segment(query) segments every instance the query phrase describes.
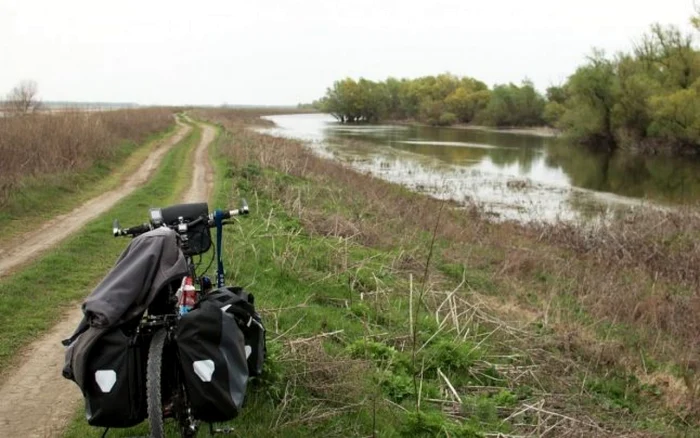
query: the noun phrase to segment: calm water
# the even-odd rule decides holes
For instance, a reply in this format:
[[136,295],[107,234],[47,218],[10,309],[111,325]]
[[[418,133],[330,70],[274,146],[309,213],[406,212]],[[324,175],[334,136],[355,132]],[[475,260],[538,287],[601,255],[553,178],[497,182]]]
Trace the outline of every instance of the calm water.
[[556,139],[526,135],[446,128],[393,126],[389,125],[339,125],[331,116],[319,114],[268,116],[277,127],[260,130],[269,134],[305,140],[314,151],[323,156],[340,160],[355,168],[443,199],[477,203],[496,218],[527,221],[578,220],[604,216],[615,210],[638,207],[655,208],[697,201],[700,197],[700,163],[669,158],[598,154],[581,147],[569,146]]

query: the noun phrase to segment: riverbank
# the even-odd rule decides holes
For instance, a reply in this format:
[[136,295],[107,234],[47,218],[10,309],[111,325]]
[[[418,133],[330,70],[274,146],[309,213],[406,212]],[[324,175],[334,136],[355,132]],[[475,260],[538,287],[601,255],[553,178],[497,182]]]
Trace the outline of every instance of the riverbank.
[[[442,126],[442,128],[473,130],[500,133],[527,135],[549,138],[558,137],[561,133],[557,129],[545,126],[523,127],[493,127],[478,125],[460,123],[447,126]],[[383,123],[402,126],[434,126],[427,124],[412,120],[411,121],[401,120],[390,120]]]
[[[492,223],[476,208],[462,210],[315,156],[297,141],[261,135],[246,129],[235,114],[218,113],[215,117],[201,113],[226,128],[218,148],[227,158],[234,195],[251,198],[265,223],[242,223],[241,233],[233,238],[236,280],[261,291],[256,295],[272,328],[272,376],[252,396],[252,402],[237,427],[254,434],[273,423],[279,437],[346,430],[368,435],[374,426],[382,431],[431,436],[455,432],[530,434],[551,426],[550,434],[574,436],[681,436],[698,432],[697,389],[694,352],[700,326],[691,316],[700,301],[692,291],[700,288],[700,277],[692,267],[700,264],[700,248],[693,243],[699,219],[679,213],[644,212],[590,231],[565,224],[525,226],[510,222]],[[533,408],[544,410],[544,420],[533,420]],[[564,415],[574,421],[552,424]],[[305,417],[297,412],[317,412]]]
[[557,129],[545,126],[525,127],[502,127],[498,128],[485,126],[465,124],[458,124],[450,126],[448,128],[478,130],[491,132],[502,133],[528,135],[551,138],[560,136],[561,132]]

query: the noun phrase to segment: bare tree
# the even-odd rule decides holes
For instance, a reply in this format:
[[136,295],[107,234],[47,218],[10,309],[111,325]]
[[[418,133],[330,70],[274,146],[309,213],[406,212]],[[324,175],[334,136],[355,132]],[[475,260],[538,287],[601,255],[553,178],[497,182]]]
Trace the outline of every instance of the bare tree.
[[38,97],[38,87],[36,82],[31,80],[24,80],[14,87],[8,94],[6,98],[5,105],[6,110],[10,113],[19,114],[28,114],[36,111],[41,107],[41,102]]

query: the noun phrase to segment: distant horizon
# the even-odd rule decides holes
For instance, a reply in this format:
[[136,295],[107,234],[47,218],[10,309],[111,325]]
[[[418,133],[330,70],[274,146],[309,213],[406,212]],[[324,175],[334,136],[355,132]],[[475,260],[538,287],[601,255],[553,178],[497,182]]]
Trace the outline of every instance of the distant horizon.
[[278,0],[263,2],[235,2],[211,0],[204,9],[191,6],[191,2],[155,0],[147,1],[125,0],[117,6],[85,0],[27,0],[12,2],[0,0],[0,50],[3,54],[3,67],[0,71],[0,98],[22,80],[35,80],[38,85],[40,98],[47,101],[106,102],[134,102],[144,106],[221,105],[230,101],[252,106],[293,106],[319,99],[334,81],[347,77],[381,81],[388,77],[411,78],[446,73],[475,78],[489,85],[516,83],[529,77],[538,91],[563,83],[597,46],[610,55],[632,49],[634,43],[656,22],[691,32],[690,17],[694,14],[693,0],[671,0],[655,2],[592,0],[584,4],[545,0],[471,3],[460,0],[435,0],[429,3],[413,0],[356,0],[350,3],[315,0],[294,3]]
[[41,104],[45,106],[50,106],[59,107],[63,106],[67,107],[72,106],[97,106],[150,107],[175,107],[182,106],[191,107],[214,108],[220,107],[225,108],[294,108],[298,106],[298,104],[292,105],[267,105],[245,104],[228,104],[222,105],[192,104],[142,104],[134,102],[119,102],[97,101],[78,101],[46,100],[40,100]]

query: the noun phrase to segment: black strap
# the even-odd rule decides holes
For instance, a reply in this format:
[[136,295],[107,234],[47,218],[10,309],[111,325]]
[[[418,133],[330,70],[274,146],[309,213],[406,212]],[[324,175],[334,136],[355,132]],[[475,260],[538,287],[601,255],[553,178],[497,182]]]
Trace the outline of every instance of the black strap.
[[70,337],[61,341],[62,345],[66,347],[70,346],[78,337],[86,331],[88,330],[89,326],[85,320],[84,318],[72,336]]

